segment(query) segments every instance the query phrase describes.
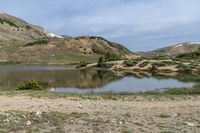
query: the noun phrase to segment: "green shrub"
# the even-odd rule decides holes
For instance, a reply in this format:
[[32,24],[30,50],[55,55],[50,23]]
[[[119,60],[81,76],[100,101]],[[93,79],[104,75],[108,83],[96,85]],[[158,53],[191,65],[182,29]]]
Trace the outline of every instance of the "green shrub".
[[20,90],[43,90],[43,89],[35,79],[30,79],[32,80],[28,80],[21,82],[23,83],[20,83],[17,89]]
[[107,52],[105,56],[105,59],[109,61],[113,61],[121,59],[121,55],[119,54]]
[[31,42],[29,43],[23,46],[23,47],[34,46],[35,45],[48,44],[50,42],[47,40],[37,40],[33,42]]
[[97,65],[98,67],[108,69],[112,67],[113,65],[114,64],[102,63]]
[[106,62],[106,60],[104,56],[100,56],[102,57],[99,57],[98,61],[98,65]]
[[88,63],[84,61],[81,61],[79,65],[76,67],[79,68],[87,67]]
[[131,60],[127,60],[123,62],[124,66],[127,67],[131,67],[136,65],[138,63],[136,62]]
[[158,70],[157,65],[153,64],[152,65],[152,66],[150,70],[153,72],[154,72]]

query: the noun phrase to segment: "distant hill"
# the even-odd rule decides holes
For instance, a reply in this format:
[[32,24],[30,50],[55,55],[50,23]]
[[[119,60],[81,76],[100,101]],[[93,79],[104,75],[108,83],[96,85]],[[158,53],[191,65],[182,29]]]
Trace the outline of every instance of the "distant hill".
[[17,63],[32,64],[64,64],[86,62],[96,62],[100,56],[108,54],[120,58],[129,58],[137,56],[137,55],[133,53],[126,48],[120,44],[113,42],[111,42],[101,37],[89,36],[72,37],[65,35],[61,36],[49,32],[45,29],[41,27],[30,24],[23,20],[7,14],[0,12],[0,62],[7,62],[15,64]]
[[149,55],[176,55],[180,54],[193,52],[199,50],[200,48],[200,43],[198,42],[184,42],[186,43],[182,43],[174,45],[167,47],[162,48],[147,52],[146,52],[142,54]]
[[30,24],[23,20],[7,14],[5,13],[0,12],[0,39],[2,40],[19,39],[29,40],[30,39],[37,39],[45,37],[57,37],[62,38],[62,37],[49,32],[43,28],[35,25]]

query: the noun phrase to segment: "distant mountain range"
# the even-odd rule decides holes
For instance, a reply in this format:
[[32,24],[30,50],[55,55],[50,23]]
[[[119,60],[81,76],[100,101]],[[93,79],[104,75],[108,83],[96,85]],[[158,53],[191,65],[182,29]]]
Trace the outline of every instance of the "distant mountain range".
[[182,43],[166,47],[157,49],[152,51],[142,53],[142,54],[149,55],[171,55],[169,56],[176,55],[186,53],[188,53],[200,50],[200,43],[198,42],[186,42]]
[[20,63],[31,64],[47,64],[45,63],[52,64],[60,64],[79,63],[84,61],[91,62],[97,62],[98,58],[103,55],[107,54],[123,58],[130,58],[136,56],[135,54],[130,51],[122,45],[117,43],[111,42],[101,37],[89,36],[73,37],[65,35],[60,36],[50,32],[43,28],[42,27],[30,24],[23,20],[7,14],[0,11],[0,62]]

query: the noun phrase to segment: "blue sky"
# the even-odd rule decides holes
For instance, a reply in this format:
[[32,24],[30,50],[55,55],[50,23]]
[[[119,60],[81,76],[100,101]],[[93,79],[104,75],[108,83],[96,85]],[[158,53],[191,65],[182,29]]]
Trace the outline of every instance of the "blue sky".
[[150,50],[172,44],[188,41],[200,41],[200,0],[76,0],[16,0],[18,1],[10,0],[0,0],[0,10],[2,11],[21,18],[33,24],[39,25],[44,27],[50,31],[59,34],[65,34],[74,36],[87,35],[103,36],[107,39],[121,43],[133,51]]

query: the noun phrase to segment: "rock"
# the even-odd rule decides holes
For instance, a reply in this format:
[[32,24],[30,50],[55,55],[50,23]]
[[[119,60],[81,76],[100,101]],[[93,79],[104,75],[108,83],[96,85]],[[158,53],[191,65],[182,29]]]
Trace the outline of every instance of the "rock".
[[10,121],[7,117],[7,119],[2,120],[5,122],[9,122]]
[[122,121],[119,121],[119,124],[122,125],[123,124]]
[[186,122],[186,124],[189,126],[193,126],[191,127],[195,126],[195,124],[190,122]]
[[116,123],[116,119],[112,119],[114,120],[111,120],[111,123]]
[[30,126],[32,124],[31,121],[27,121],[26,124],[28,126]]
[[51,88],[50,91],[55,91],[56,89],[55,88]]
[[84,107],[80,104],[77,106],[82,109]]
[[37,111],[35,115],[39,117],[41,117],[42,113],[43,112]]

